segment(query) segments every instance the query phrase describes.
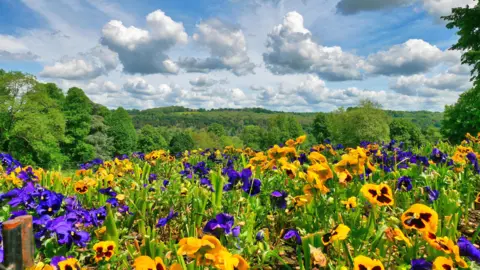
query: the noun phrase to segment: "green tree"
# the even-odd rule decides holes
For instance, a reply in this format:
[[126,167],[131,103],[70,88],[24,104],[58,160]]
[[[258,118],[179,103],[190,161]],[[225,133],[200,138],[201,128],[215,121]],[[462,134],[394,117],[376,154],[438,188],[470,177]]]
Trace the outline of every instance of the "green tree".
[[362,101],[359,107],[351,108],[346,111],[341,109],[331,114],[328,121],[330,130],[334,141],[345,144],[347,146],[355,146],[362,141],[380,142],[389,140],[389,124],[390,120],[387,114],[379,108],[378,104],[367,101]]
[[10,152],[15,157],[25,164],[38,165],[47,168],[54,167],[60,165],[64,162],[65,158],[61,153],[59,144],[64,140],[65,122],[61,109],[56,101],[50,97],[48,92],[44,88],[39,87],[34,77],[20,72],[5,72],[0,70],[0,149]]
[[424,138],[420,129],[416,125],[409,121],[402,119],[395,119],[389,124],[390,132],[390,137],[398,142],[404,142],[408,146],[420,146],[424,142]]
[[317,142],[322,143],[325,139],[329,139],[331,136],[328,126],[327,119],[327,117],[325,113],[318,113],[315,117],[313,124],[312,131],[317,141]]
[[480,131],[480,85],[477,86],[461,94],[459,98],[455,104],[445,107],[444,117],[441,130],[442,134],[453,143],[457,143],[461,141],[465,138],[465,134],[468,133],[475,134]]
[[64,153],[70,158],[70,162],[75,163],[73,164],[82,163],[90,160],[95,157],[95,150],[94,146],[86,142],[86,138],[90,133],[92,122],[92,103],[88,97],[85,94],[81,88],[73,87],[68,90],[64,105],[64,111],[66,123],[66,132],[65,132],[67,141],[64,145]]
[[164,149],[168,146],[165,140],[157,129],[150,125],[146,125],[139,131],[138,136],[138,138],[137,149],[145,153],[148,153],[154,150]]
[[260,146],[263,140],[264,134],[265,132],[261,127],[253,125],[248,125],[243,128],[243,129],[240,134],[240,138],[244,143],[245,145],[254,149],[260,149]]
[[452,14],[441,18],[448,21],[446,27],[450,29],[454,28],[458,29],[457,34],[459,38],[456,44],[451,47],[452,50],[459,50],[463,52],[461,60],[462,60],[462,64],[470,65],[472,67],[471,74],[472,78],[470,79],[477,85],[480,80],[480,36],[479,32],[480,26],[480,2],[476,2],[478,3],[473,7],[468,6],[455,8],[452,9]]
[[208,132],[210,132],[214,134],[218,137],[220,137],[226,135],[225,132],[224,126],[218,123],[212,123],[208,128]]
[[130,154],[135,150],[137,141],[137,135],[131,118],[127,111],[123,108],[119,107],[110,114],[106,120],[107,125],[109,126],[108,133],[109,137],[113,138],[114,144],[114,151],[116,155],[121,154]]
[[90,133],[86,138],[86,142],[94,147],[95,151],[95,158],[107,159],[111,158],[113,153],[114,148],[113,143],[113,138],[108,136],[108,127],[105,123],[105,119],[99,115],[93,115],[92,117]]
[[169,146],[171,153],[185,152],[183,151],[188,150],[189,150],[193,149],[194,145],[194,140],[193,140],[191,135],[185,132],[180,132],[173,136],[171,142],[170,140]]

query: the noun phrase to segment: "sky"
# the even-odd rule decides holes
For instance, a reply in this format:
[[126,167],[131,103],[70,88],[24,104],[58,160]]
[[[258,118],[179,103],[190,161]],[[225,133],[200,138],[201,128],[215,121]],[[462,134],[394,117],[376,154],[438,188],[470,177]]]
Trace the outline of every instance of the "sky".
[[92,101],[113,108],[144,109],[174,105],[196,108],[227,108],[260,107],[273,110],[307,112],[332,111],[340,107],[356,106],[363,99],[377,100],[385,109],[442,111],[446,105],[455,103],[461,93],[471,87],[470,68],[460,64],[461,52],[448,50],[458,39],[454,29],[448,30],[440,16],[449,14],[453,7],[475,5],[474,0],[137,0],[0,0],[0,68],[34,74],[40,82],[54,82],[66,92],[71,87],[81,87]]

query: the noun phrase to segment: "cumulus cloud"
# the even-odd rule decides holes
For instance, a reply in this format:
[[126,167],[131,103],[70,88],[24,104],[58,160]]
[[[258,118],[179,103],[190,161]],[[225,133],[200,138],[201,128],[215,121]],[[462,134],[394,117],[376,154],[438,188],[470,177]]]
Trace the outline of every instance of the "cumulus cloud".
[[93,95],[114,94],[120,94],[121,89],[122,88],[111,81],[102,81],[100,82],[91,82],[84,88],[85,92],[89,95]]
[[201,87],[209,87],[214,85],[218,82],[216,80],[212,79],[207,76],[206,76],[203,75],[196,78],[189,81],[189,82],[192,86]]
[[285,15],[282,24],[275,26],[268,36],[267,45],[267,52],[262,55],[267,68],[275,74],[302,73],[314,73],[324,79],[334,81],[357,80],[363,79],[360,70],[363,60],[359,57],[353,54],[343,51],[340,47],[327,47],[319,45],[312,40],[312,36],[309,30],[304,27],[304,23],[302,15],[296,12],[290,12]]
[[370,73],[390,76],[391,75],[410,75],[423,72],[426,72],[443,61],[449,61],[453,54],[449,53],[445,53],[438,48],[420,39],[411,39],[402,44],[395,45],[386,51],[382,51],[369,55],[364,68]]
[[423,74],[419,74],[410,76],[399,76],[391,85],[391,89],[399,93],[406,95],[415,96],[415,95],[428,97],[439,96],[441,95],[443,91],[462,92],[472,87],[472,84],[469,80],[468,76],[459,75],[447,72],[446,72],[429,77]]
[[182,23],[174,21],[161,10],[156,10],[146,16],[147,29],[143,29],[133,26],[125,27],[121,21],[113,20],[106,24],[102,30],[102,34],[101,43],[117,53],[126,73],[135,74],[135,73],[144,74],[166,73],[174,74],[178,73],[179,69],[176,63],[169,59],[166,53],[169,49],[178,44],[187,44],[188,38]]
[[117,53],[114,52],[103,46],[96,46],[87,52],[78,54],[76,57],[64,57],[50,66],[45,66],[43,70],[38,74],[43,77],[54,78],[60,78],[70,80],[78,80],[95,78],[99,76],[108,74],[109,72],[113,70],[119,65],[119,61]]
[[31,52],[21,41],[14,37],[9,35],[0,35],[0,60],[27,61],[34,61],[39,59],[39,56]]
[[464,7],[468,5],[472,7],[476,4],[475,0],[423,0],[423,3],[424,9],[435,17],[440,18],[440,16],[443,16],[451,14],[452,8],[459,7]]
[[364,0],[360,1],[356,0],[341,0],[336,7],[338,12],[342,14],[347,15],[355,14],[362,11],[372,11],[390,8],[399,6],[403,6],[408,5],[414,2],[416,0]]
[[208,49],[210,53],[210,57],[204,58],[187,57],[179,59],[179,65],[184,68],[189,72],[201,72],[206,73],[215,70],[231,70],[235,75],[239,76],[252,73],[256,65],[251,62],[247,52],[247,44],[242,30],[224,23],[217,19],[210,19],[197,25],[197,33],[193,34],[193,38],[199,45]]

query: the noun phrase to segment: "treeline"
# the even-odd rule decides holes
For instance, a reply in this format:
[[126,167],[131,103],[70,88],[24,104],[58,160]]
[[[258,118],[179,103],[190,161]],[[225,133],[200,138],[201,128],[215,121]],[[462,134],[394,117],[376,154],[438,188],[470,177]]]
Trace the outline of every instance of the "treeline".
[[366,101],[354,108],[341,109],[330,113],[290,113],[276,112],[260,108],[233,109],[197,110],[176,106],[143,110],[126,110],[122,108],[111,110],[102,105],[93,103],[85,94],[82,89],[74,87],[65,92],[54,84],[38,82],[33,76],[19,72],[6,72],[0,69],[0,151],[9,152],[26,164],[31,164],[48,168],[61,166],[65,168],[75,167],[84,162],[97,158],[106,159],[116,155],[127,154],[138,151],[147,152],[157,149],[167,149],[175,153],[196,148],[222,148],[229,145],[237,147],[250,147],[261,150],[304,134],[308,134],[306,147],[317,144],[329,139],[334,143],[341,143],[347,146],[353,146],[364,140],[380,142],[395,139],[413,146],[428,140],[432,141],[442,139],[436,125],[441,121],[442,113],[418,112],[398,112],[381,110],[379,105]]

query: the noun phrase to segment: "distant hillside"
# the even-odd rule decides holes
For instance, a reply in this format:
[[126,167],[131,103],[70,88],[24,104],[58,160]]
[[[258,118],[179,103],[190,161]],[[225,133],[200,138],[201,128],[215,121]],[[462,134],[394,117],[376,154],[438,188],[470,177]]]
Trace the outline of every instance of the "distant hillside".
[[[181,128],[191,128],[200,129],[208,127],[211,123],[217,123],[221,124],[232,133],[236,133],[245,126],[250,125],[256,125],[265,128],[269,118],[276,115],[283,114],[291,115],[295,117],[304,129],[308,130],[315,117],[316,113],[306,113],[278,112],[260,108],[226,109],[214,109],[210,110],[200,109],[191,109],[177,106],[165,107],[143,110],[130,110],[129,112],[133,119],[133,123],[137,129],[147,124],[154,126],[173,126]],[[386,110],[387,114],[391,117],[405,119],[412,122],[421,128],[424,129],[430,126],[440,127],[443,114],[439,112],[419,111],[394,111]]]

